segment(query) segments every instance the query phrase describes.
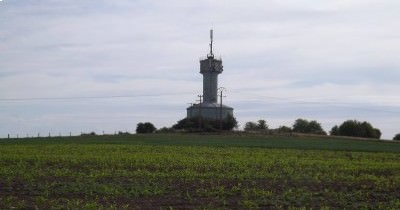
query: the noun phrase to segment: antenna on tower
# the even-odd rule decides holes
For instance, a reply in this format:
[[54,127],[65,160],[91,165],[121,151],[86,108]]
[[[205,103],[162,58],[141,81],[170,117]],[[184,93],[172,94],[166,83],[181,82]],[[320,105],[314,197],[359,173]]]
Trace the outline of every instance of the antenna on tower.
[[214,57],[213,53],[212,49],[213,51],[213,29],[211,29],[210,32],[210,52],[209,57]]

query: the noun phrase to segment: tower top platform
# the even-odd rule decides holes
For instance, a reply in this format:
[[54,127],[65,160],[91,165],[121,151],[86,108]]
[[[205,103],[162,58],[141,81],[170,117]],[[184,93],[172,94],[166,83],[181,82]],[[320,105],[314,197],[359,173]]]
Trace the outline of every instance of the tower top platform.
[[200,61],[200,73],[203,74],[211,73],[215,73],[219,74],[222,73],[223,69],[222,60],[220,60],[213,58],[209,58]]

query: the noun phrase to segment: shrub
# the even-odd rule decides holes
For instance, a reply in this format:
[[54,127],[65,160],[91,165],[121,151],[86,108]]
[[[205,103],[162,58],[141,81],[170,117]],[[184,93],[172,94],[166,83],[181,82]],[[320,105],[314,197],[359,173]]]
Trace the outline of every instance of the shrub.
[[339,128],[336,124],[334,127],[333,126],[330,132],[330,135],[339,135]]
[[127,132],[119,131],[118,130],[118,135],[130,135],[130,133],[126,131]]
[[155,132],[156,128],[152,123],[148,122],[142,123],[141,122],[137,124],[136,133],[151,133]]
[[293,130],[289,127],[285,126],[281,126],[277,129],[276,129],[278,133],[291,133],[292,131]]
[[96,136],[97,134],[96,133],[92,131],[93,132],[86,133],[82,133],[81,136]]
[[159,129],[155,132],[160,133],[174,133],[175,131],[175,129],[166,127],[163,127]]
[[265,120],[258,120],[257,123],[253,122],[246,122],[244,129],[246,131],[263,131],[268,130],[268,125],[267,125]]
[[399,133],[395,135],[393,139],[394,140],[400,140],[400,133]]

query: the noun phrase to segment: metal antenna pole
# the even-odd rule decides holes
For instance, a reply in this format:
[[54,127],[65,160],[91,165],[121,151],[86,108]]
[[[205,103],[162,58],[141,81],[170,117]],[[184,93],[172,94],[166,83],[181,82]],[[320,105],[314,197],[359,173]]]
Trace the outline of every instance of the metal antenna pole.
[[214,57],[213,52],[213,29],[211,29],[210,32],[210,54],[208,56],[209,58],[213,58]]
[[213,55],[212,49],[213,45],[213,31],[211,28],[210,33],[210,54]]

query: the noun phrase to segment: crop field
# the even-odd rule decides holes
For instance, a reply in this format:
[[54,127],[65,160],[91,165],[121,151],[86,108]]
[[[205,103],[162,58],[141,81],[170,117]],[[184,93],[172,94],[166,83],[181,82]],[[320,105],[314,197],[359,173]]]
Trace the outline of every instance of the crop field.
[[60,138],[45,138],[0,140],[0,209],[311,209],[400,209],[400,144],[374,141],[305,137],[246,136],[234,135],[191,135],[170,134],[164,135],[100,136]]

